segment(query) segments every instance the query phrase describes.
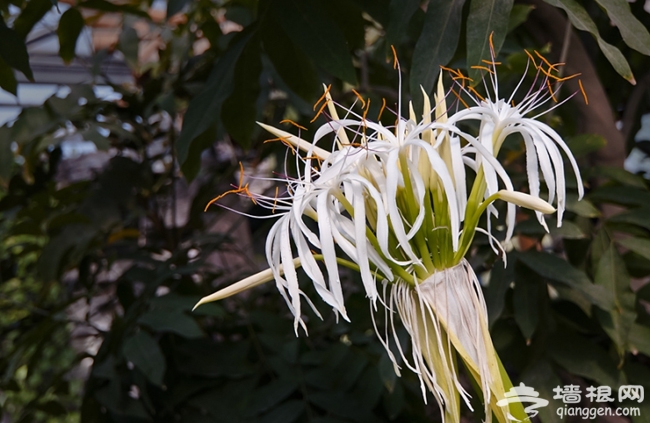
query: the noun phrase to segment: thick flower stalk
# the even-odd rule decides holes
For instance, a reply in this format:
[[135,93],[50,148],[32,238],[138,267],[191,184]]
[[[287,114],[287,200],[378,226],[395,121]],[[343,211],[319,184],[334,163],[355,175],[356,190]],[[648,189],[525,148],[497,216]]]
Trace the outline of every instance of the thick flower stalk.
[[[385,331],[374,328],[399,374],[403,364],[419,376],[424,397],[430,392],[439,403],[443,420],[459,423],[461,398],[470,407],[470,395],[458,380],[459,356],[480,390],[488,422],[494,416],[501,422],[527,418],[520,404],[498,407],[496,403],[512,385],[492,345],[487,323],[487,311],[476,275],[464,258],[477,231],[486,234],[497,253],[501,246],[491,233],[490,216],[498,214],[494,201],[507,201],[506,238],[513,234],[515,205],[534,210],[541,224],[545,226],[543,215],[556,212],[551,203],[557,199],[558,226],[565,206],[565,181],[562,151],[569,161],[579,182],[581,178],[576,163],[564,142],[552,128],[528,115],[555,95],[549,84],[555,65],[535,64],[538,79],[518,106],[513,104],[514,93],[508,101],[499,98],[494,60],[485,69],[492,84],[485,98],[467,85],[461,71],[451,71],[454,87],[446,93],[440,80],[432,102],[424,91],[424,108],[418,116],[411,106],[408,119],[399,115],[393,128],[366,119],[370,103],[359,96],[361,114],[348,107],[341,118],[327,88],[319,103],[319,114],[327,108],[330,120],[316,131],[311,141],[270,126],[259,124],[292,149],[300,173],[297,178],[288,178],[285,197],[253,195],[241,184],[234,192],[250,196],[257,204],[271,208],[278,219],[270,231],[265,245],[269,269],[202,299],[197,306],[273,280],[295,318],[293,327],[306,329],[301,312],[302,299],[320,316],[319,312],[299,286],[297,270],[300,266],[312,282],[319,297],[347,321],[339,265],[359,271],[374,321],[380,307],[384,308]],[[497,157],[505,138],[515,133],[522,137],[526,150],[528,193],[518,192]],[[397,316],[411,338],[410,353],[402,349],[396,334]],[[463,95],[475,104],[453,113],[446,106],[451,92],[464,104]],[[462,122],[477,121],[480,127],[476,136],[461,130]],[[550,196],[540,199],[540,171]],[[332,152],[319,146],[324,139],[335,139]],[[487,212],[487,227],[479,227],[480,217]],[[468,172],[474,173],[472,185],[467,189]]]

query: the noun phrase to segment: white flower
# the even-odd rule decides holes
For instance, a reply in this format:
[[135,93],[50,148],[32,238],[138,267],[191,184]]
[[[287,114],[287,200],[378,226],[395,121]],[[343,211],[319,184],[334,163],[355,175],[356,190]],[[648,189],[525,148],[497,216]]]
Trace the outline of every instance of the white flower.
[[[459,355],[482,391],[488,421],[494,413],[499,421],[506,422],[508,414],[525,417],[519,403],[506,408],[496,406],[496,398],[502,398],[511,385],[491,342],[487,324],[487,311],[476,276],[464,257],[477,231],[487,234],[496,250],[498,243],[490,232],[490,215],[497,215],[493,202],[499,199],[508,202],[507,239],[513,234],[515,205],[533,209],[544,226],[543,214],[556,212],[550,203],[557,197],[559,226],[565,206],[565,185],[561,149],[569,159],[579,182],[581,176],[570,152],[558,134],[548,126],[525,116],[553,95],[536,89],[516,106],[498,98],[496,75],[491,75],[494,100],[481,98],[473,89],[465,88],[457,71],[458,84],[477,104],[450,115],[440,79],[433,107],[425,93],[421,119],[410,106],[410,119],[398,115],[394,127],[385,127],[366,118],[370,103],[360,98],[363,108],[362,115],[345,108],[341,119],[326,88],[320,112],[327,107],[331,120],[316,131],[311,142],[276,128],[260,124],[293,149],[300,177],[286,179],[287,197],[253,195],[242,183],[234,192],[250,196],[259,204],[270,208],[280,216],[267,235],[266,252],[269,269],[203,299],[197,305],[219,299],[273,279],[295,318],[293,328],[304,327],[301,306],[302,298],[320,315],[315,306],[299,287],[297,268],[301,267],[312,281],[318,295],[338,314],[348,320],[339,270],[339,264],[359,271],[374,319],[379,303],[384,306],[386,331],[382,334],[374,323],[375,330],[399,374],[399,361],[390,350],[394,343],[404,364],[419,375],[424,398],[428,389],[440,404],[443,420],[460,421],[460,396],[470,408],[469,395],[460,384],[455,356]],[[506,136],[520,133],[526,148],[529,194],[517,192],[497,156]],[[411,360],[402,350],[395,331],[396,313],[411,337]],[[481,123],[476,137],[460,129],[461,123],[474,120]],[[335,148],[330,152],[317,145],[326,137],[334,136]],[[540,171],[549,190],[548,202],[540,199]],[[477,174],[469,194],[466,188],[466,167]],[[487,230],[478,227],[479,219],[488,210]],[[348,258],[338,257],[337,246]]]

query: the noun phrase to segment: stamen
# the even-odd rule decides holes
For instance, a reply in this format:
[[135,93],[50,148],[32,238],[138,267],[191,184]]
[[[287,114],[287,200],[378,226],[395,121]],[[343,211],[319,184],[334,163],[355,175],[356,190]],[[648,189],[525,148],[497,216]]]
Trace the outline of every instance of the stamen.
[[329,102],[329,100],[326,100],[322,105],[319,110],[318,112],[310,122],[311,123],[313,123],[320,115],[328,104]]
[[495,51],[493,41],[493,37],[494,31],[492,31],[489,36],[489,42],[491,53],[494,59],[495,53],[494,55]]
[[552,64],[543,56],[537,51],[535,49],[534,52],[550,69],[551,70],[556,70],[557,72],[557,68]]
[[392,45],[391,44],[391,48],[393,55],[394,59],[393,66],[394,69],[397,69],[398,65],[398,62],[396,50],[394,46]]
[[478,97],[481,101],[485,101],[484,97],[480,94],[471,86],[468,87],[471,92]]
[[289,147],[293,154],[295,155],[296,151],[295,151],[294,147],[286,137],[279,137],[275,138],[269,139],[263,142],[264,144],[270,142],[281,141],[285,146]]
[[524,49],[524,51],[527,55],[535,67],[535,68],[539,70],[539,66],[537,65],[536,60],[528,50]]
[[555,103],[557,103],[557,99],[555,98],[554,93],[552,89],[552,87],[549,80],[550,79],[546,79],[547,86],[552,99]]
[[585,90],[580,79],[578,80],[580,91],[581,89],[582,94],[586,104],[588,105],[588,98]]
[[482,62],[488,65],[497,66],[495,65],[500,65],[503,63],[501,62],[497,62],[484,59],[483,58]]
[[331,88],[331,84],[329,85],[328,85],[323,94],[316,102],[313,107],[314,112],[315,111],[318,104],[326,98]]
[[459,76],[458,75],[457,71],[451,68],[446,67],[441,65],[440,67],[441,69],[446,71],[453,75]]
[[476,66],[471,66],[472,69],[477,69],[486,71],[490,73],[490,74],[494,74],[494,71],[485,66],[475,65]]
[[577,73],[575,74],[561,78],[558,79],[557,82],[561,82],[572,79],[576,77],[581,75],[581,73]]
[[454,89],[451,89],[451,91],[465,107],[465,108],[469,108],[469,106],[467,104],[461,97]]
[[386,99],[384,98],[382,98],[382,106],[379,112],[377,120],[380,121],[381,117],[383,112],[386,107]]
[[365,102],[361,95],[355,90],[353,88],[352,91],[356,96],[362,104],[362,108],[365,107]]
[[288,123],[298,128],[306,131],[308,129],[304,127],[289,119],[285,119],[279,122],[281,123],[279,124]]

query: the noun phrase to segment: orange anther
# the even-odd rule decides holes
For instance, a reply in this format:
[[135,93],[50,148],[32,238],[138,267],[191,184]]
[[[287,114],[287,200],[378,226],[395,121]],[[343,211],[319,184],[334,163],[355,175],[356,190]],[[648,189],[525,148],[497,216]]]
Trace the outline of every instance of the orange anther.
[[298,128],[303,130],[307,130],[308,129],[304,127],[289,119],[285,119],[279,122],[281,123],[279,124],[288,123]]
[[331,88],[331,84],[329,85],[328,85],[326,89],[322,95],[316,102],[313,107],[313,110],[316,110],[316,108],[321,101],[326,98]]
[[382,106],[379,112],[377,120],[379,121],[381,118],[383,112],[386,107],[386,99],[384,98],[382,98]]
[[355,90],[353,88],[352,91],[361,102],[362,103],[362,107],[365,107],[365,102],[361,95]]
[[578,80],[579,86],[579,87],[583,95],[584,100],[587,105],[588,105],[588,98],[585,90],[580,79]]

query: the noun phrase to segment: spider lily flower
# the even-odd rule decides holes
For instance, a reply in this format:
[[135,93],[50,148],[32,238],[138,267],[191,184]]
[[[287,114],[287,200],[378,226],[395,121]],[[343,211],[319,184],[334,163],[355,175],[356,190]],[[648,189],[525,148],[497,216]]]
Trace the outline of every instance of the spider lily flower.
[[[511,417],[527,418],[519,402],[502,407],[497,405],[512,385],[497,356],[489,334],[486,307],[476,275],[464,257],[476,232],[484,233],[498,246],[489,226],[490,214],[496,214],[495,200],[508,202],[508,237],[513,231],[515,205],[531,209],[540,215],[557,211],[549,202],[558,198],[558,222],[564,205],[564,176],[557,145],[566,152],[580,181],[576,163],[560,137],[549,127],[524,116],[544,95],[536,92],[518,108],[502,100],[477,100],[476,105],[449,115],[441,78],[433,103],[425,93],[421,118],[411,109],[408,119],[397,114],[397,121],[391,128],[367,119],[369,103],[358,96],[363,108],[361,115],[346,107],[340,117],[326,87],[318,114],[327,108],[332,119],[317,129],[311,142],[276,128],[262,126],[294,150],[299,177],[284,180],[287,186],[285,197],[254,195],[242,186],[230,192],[251,196],[256,203],[272,209],[279,218],[268,233],[265,251],[270,268],[202,299],[197,305],[224,298],[273,279],[294,317],[294,329],[306,328],[300,308],[304,299],[319,317],[316,307],[300,288],[297,270],[300,266],[311,280],[319,297],[343,318],[347,319],[339,265],[358,271],[369,302],[374,328],[399,376],[403,365],[418,375],[425,402],[429,391],[440,405],[442,420],[459,422],[461,398],[470,408],[470,395],[459,381],[457,356],[462,361],[481,392],[487,422],[494,416],[503,423]],[[496,156],[505,138],[514,132],[522,135],[526,144],[530,194],[517,192]],[[410,354],[402,348],[396,332],[397,316],[410,335]],[[478,136],[459,130],[459,123],[469,120],[480,120]],[[551,194],[548,202],[539,197],[539,167]],[[470,191],[466,189],[466,169],[477,173]],[[325,139],[334,137],[334,147],[331,152],[317,145]],[[488,230],[479,227],[479,218],[488,211]],[[381,332],[375,318],[383,311],[385,331]]]

